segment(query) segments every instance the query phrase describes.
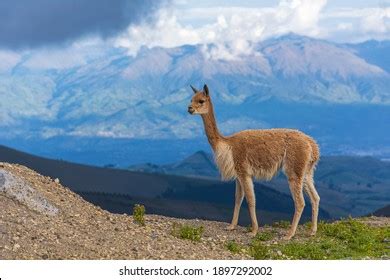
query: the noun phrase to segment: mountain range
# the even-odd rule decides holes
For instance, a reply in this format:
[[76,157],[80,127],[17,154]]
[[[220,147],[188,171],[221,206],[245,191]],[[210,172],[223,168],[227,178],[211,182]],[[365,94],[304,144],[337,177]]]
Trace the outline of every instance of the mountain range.
[[191,96],[190,83],[200,88],[204,82],[208,84],[215,104],[219,125],[222,132],[229,133],[248,128],[287,127],[299,128],[318,138],[324,150],[330,153],[365,153],[386,156],[390,154],[388,143],[390,136],[387,129],[390,122],[390,106],[389,60],[386,55],[390,50],[390,41],[371,41],[358,44],[342,44],[291,34],[258,43],[253,53],[230,60],[212,59],[207,54],[208,46],[199,45],[170,48],[144,48],[134,57],[129,56],[124,49],[108,47],[79,66],[56,68],[30,66],[34,51],[24,55],[18,64],[0,74],[0,139],[12,139],[16,142],[25,138],[84,137],[140,139],[195,139],[204,136],[200,121],[187,115],[186,108]]

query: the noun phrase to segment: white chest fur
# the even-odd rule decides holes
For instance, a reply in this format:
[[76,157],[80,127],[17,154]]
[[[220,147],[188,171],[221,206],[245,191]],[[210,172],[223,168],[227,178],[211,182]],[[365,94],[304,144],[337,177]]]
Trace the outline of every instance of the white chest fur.
[[218,167],[221,174],[221,176],[223,180],[227,180],[232,179],[236,177],[235,165],[234,164],[233,155],[231,146],[224,142],[219,142],[216,146],[215,152],[214,153],[215,161]]

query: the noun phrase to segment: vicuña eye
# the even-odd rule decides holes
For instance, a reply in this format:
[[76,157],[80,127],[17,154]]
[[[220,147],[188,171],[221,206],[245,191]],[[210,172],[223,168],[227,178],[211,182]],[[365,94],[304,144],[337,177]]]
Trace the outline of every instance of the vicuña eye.
[[202,104],[206,101],[204,100],[200,100],[199,103]]

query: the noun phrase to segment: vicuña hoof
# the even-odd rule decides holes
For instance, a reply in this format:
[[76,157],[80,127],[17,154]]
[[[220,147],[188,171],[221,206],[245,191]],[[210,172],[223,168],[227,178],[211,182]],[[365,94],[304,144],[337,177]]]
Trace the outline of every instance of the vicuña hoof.
[[291,240],[291,238],[295,235],[291,234],[288,234],[284,236],[283,239],[284,240],[289,241],[287,240]]
[[236,226],[234,225],[230,225],[226,227],[226,230],[231,231],[236,229]]
[[317,230],[311,230],[310,235],[311,236],[315,236],[317,232]]
[[257,231],[252,231],[247,234],[251,237],[255,237],[257,235],[258,231],[256,230]]

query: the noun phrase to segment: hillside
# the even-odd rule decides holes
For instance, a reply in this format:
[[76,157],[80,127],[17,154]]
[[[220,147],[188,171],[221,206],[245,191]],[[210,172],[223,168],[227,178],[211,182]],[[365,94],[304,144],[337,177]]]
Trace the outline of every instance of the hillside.
[[[101,209],[85,201],[79,196],[51,179],[40,175],[22,166],[1,163],[1,169],[2,175],[13,176],[20,180],[16,190],[14,182],[4,188],[4,178],[0,188],[0,202],[2,209],[0,216],[0,259],[123,259],[206,258],[233,258],[229,252],[211,242],[209,246],[205,243],[200,246],[194,246],[190,243],[175,238],[168,233],[173,222],[180,220],[157,216],[148,216],[146,221],[149,226],[143,227],[134,223],[132,217],[125,215],[115,215]],[[39,196],[41,204],[49,205],[57,210],[54,214],[50,214],[46,211],[39,211],[30,204],[35,196]],[[23,196],[23,191],[28,187],[30,196]],[[208,247],[214,246],[212,250]]]
[[[345,156],[322,156],[316,170],[315,177],[317,188],[321,197],[321,206],[329,212],[334,217],[341,217],[365,215],[374,211],[390,202],[390,162],[384,161],[371,157]],[[212,155],[203,151],[199,151],[194,154],[176,163],[161,165],[152,164],[134,165],[129,167],[130,170],[137,170],[150,173],[173,174],[184,176],[198,177],[219,178],[219,173],[213,160]],[[284,175],[281,174],[274,179],[266,184],[276,190],[289,195],[289,191]]]
[[[283,222],[272,227],[264,227],[258,237],[251,240],[246,233],[246,229],[240,227],[234,232],[225,231],[226,223],[197,220],[184,220],[153,215],[146,215],[144,226],[136,223],[135,218],[125,214],[121,215],[110,213],[85,201],[79,196],[61,185],[58,181],[41,175],[23,166],[4,163],[0,163],[0,203],[2,207],[0,214],[0,259],[248,259],[279,258],[283,259],[308,258],[360,258],[387,259],[386,243],[390,234],[390,219],[369,218],[360,222],[351,220],[334,224],[320,224],[319,241],[325,242],[328,230],[348,226],[342,230],[343,234],[353,229],[355,233],[354,240],[365,243],[368,251],[356,250],[353,244],[343,236],[333,238],[333,247],[322,251],[313,251],[306,253],[298,246],[294,252],[290,252],[290,246],[305,245],[310,251],[317,242],[306,236],[307,226],[300,226],[295,241],[287,242],[280,240],[287,230]],[[343,237],[343,243],[337,244],[339,239]],[[360,237],[356,239],[356,229]]]
[[[102,168],[77,164],[59,160],[54,160],[38,157],[2,146],[0,146],[0,161],[24,165],[44,175],[53,178],[59,178],[60,182],[89,201],[101,207],[114,213],[130,213],[133,204],[138,203],[144,204],[150,213],[183,218],[199,218],[226,222],[230,220],[233,211],[235,186],[233,182],[222,182],[218,179],[189,178],[180,176],[160,174],[151,174],[143,172],[133,172],[125,170],[106,168]],[[290,195],[283,194],[259,183],[256,188],[256,193],[258,204],[257,209],[261,224],[268,223],[284,219],[290,219],[294,208],[292,199]],[[244,225],[249,224],[249,215],[244,202],[240,223]],[[310,206],[305,209],[302,220],[307,220],[311,214]],[[321,208],[320,216],[325,219],[331,218],[329,214]]]
[[380,217],[390,217],[390,205],[388,205],[384,207],[375,211],[372,215]]

